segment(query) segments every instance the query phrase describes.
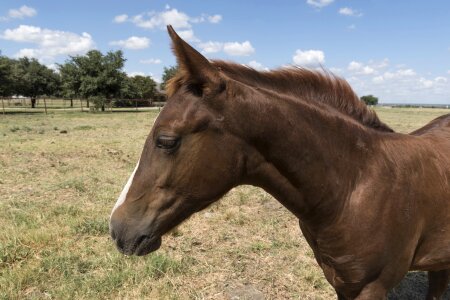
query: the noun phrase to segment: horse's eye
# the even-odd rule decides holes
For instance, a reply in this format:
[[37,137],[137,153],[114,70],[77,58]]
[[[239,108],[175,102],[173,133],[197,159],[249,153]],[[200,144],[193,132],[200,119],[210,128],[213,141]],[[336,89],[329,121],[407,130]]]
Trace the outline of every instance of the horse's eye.
[[180,138],[176,137],[162,135],[158,137],[156,141],[156,146],[159,148],[167,150],[174,150],[178,147],[180,142]]

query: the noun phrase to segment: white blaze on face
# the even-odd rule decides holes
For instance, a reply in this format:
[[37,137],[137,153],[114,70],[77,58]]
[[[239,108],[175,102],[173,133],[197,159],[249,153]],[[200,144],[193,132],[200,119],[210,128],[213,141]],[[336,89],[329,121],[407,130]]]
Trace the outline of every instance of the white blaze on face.
[[111,213],[111,216],[117,208],[123,204],[125,200],[128,193],[130,187],[133,181],[134,177],[134,176],[139,165],[139,161],[140,162],[139,160],[134,170],[128,180],[119,197]]

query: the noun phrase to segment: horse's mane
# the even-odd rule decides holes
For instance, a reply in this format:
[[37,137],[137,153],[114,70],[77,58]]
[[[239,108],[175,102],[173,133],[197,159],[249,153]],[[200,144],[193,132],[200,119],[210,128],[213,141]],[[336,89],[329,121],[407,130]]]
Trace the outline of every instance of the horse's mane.
[[[393,132],[391,128],[379,120],[375,112],[367,107],[358,97],[347,82],[343,79],[323,69],[318,71],[299,67],[291,67],[268,71],[258,71],[247,66],[223,61],[216,60],[211,62],[226,75],[232,79],[250,86],[257,87],[263,87],[270,90],[295,97],[300,98],[313,104],[319,102],[335,109],[339,112],[352,118],[365,126],[381,131]],[[180,71],[173,79],[168,82],[167,89],[169,96],[175,92],[183,82],[182,74]]]

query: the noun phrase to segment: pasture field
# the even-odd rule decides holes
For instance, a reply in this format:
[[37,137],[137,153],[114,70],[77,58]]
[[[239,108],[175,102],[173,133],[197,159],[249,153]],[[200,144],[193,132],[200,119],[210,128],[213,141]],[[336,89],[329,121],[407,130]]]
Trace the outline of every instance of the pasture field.
[[[157,110],[134,113],[90,113],[22,114],[0,116],[0,299],[207,299],[279,299],[335,299],[334,293],[316,264],[312,252],[301,235],[296,218],[261,189],[245,186],[234,189],[222,200],[194,216],[165,238],[159,251],[144,257],[126,257],[118,253],[109,237],[108,228],[109,214],[122,188],[138,160],[144,142],[157,115]],[[377,108],[380,118],[398,131],[408,132],[449,111],[442,109],[419,109]],[[390,299],[423,299],[427,283],[423,273],[412,273],[390,294]]]

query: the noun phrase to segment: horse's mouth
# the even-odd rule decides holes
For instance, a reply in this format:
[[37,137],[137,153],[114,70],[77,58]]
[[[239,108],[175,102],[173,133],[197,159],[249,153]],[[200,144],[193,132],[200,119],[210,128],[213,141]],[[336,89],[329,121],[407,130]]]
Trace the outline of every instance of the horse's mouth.
[[140,236],[134,243],[128,245],[121,242],[121,240],[115,239],[116,244],[117,248],[122,254],[127,255],[132,255],[143,256],[148,254],[159,249],[162,241],[161,237]]
[[137,244],[136,242],[136,246],[133,252],[135,253],[132,253],[138,256],[143,256],[148,254],[159,249],[161,245],[162,240],[161,237],[153,238],[152,238],[148,236],[144,236]]

